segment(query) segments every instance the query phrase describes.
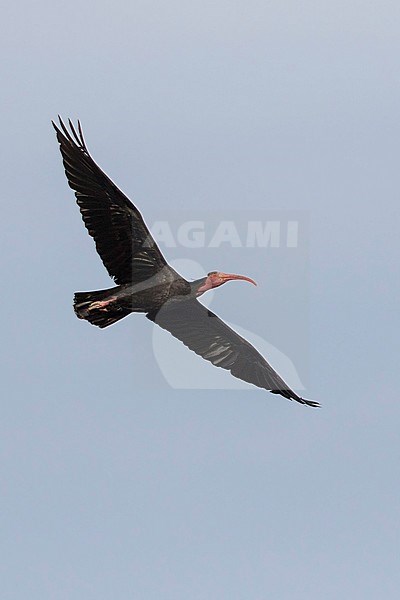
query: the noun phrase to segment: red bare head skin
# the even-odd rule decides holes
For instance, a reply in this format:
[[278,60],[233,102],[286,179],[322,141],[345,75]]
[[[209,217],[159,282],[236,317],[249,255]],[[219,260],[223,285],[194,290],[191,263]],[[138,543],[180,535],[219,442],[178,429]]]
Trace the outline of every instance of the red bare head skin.
[[246,281],[253,284],[253,285],[257,285],[253,279],[242,275],[230,274],[222,273],[217,271],[208,273],[206,281],[203,284],[198,290],[198,294],[201,294],[209,290],[220,286],[229,281],[238,280]]

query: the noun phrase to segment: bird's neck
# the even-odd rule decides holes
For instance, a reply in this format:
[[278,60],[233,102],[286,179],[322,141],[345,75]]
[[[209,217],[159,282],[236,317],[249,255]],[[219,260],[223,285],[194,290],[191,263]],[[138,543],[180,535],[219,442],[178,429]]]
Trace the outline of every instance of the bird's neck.
[[197,297],[201,296],[204,292],[211,288],[204,289],[207,287],[205,285],[208,278],[207,277],[203,277],[203,278],[190,282],[191,290],[191,294],[196,297]]

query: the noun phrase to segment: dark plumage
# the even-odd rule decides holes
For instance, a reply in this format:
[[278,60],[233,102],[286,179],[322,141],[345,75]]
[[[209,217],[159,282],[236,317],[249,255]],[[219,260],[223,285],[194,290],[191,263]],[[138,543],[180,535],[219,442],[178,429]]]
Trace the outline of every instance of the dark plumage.
[[290,388],[253,346],[224,323],[221,319],[198,302],[197,298],[208,290],[235,279],[256,282],[244,276],[212,272],[195,282],[188,282],[169,266],[151,235],[139,211],[96,164],[87,150],[79,121],[77,131],[70,120],[69,131],[60,118],[60,127],[53,122],[60,148],[69,185],[75,192],[76,199],[86,228],[95,241],[97,251],[110,275],[118,285],[110,289],[90,292],[77,292],[74,297],[74,310],[79,318],[84,319],[101,328],[107,327],[133,312],[144,312],[148,319],[165,329],[196,353],[213,364],[228,370],[236,377],[289,399],[315,407],[318,403],[301,398]]

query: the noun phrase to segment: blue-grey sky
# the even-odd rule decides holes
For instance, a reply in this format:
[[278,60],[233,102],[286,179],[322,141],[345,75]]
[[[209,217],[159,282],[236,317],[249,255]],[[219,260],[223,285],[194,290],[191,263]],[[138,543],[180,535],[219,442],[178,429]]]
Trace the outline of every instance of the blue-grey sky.
[[[49,2],[11,2],[3,9],[1,28],[2,299],[1,534],[1,597],[5,600],[238,600],[395,599],[399,588],[399,411],[398,372],[400,88],[400,6],[392,1],[178,1]],[[230,284],[215,292],[211,307],[230,322],[256,335],[292,361],[306,389],[301,394],[322,403],[322,410],[312,410],[256,389],[173,389],[165,380],[155,352],[152,324],[137,314],[103,332],[75,318],[72,309],[72,292],[112,286],[82,222],[71,191],[67,186],[50,120],[58,114],[82,121],[89,149],[99,164],[137,204],[149,224],[165,219],[174,227],[177,220],[234,221],[241,227],[255,216],[271,221],[298,221],[301,244],[296,248],[164,247],[167,258],[179,262],[186,277],[216,269],[252,275],[260,285]],[[207,378],[213,369],[188,352],[191,378]],[[167,356],[179,357],[181,348],[164,334]],[[215,369],[210,377],[226,375]]]

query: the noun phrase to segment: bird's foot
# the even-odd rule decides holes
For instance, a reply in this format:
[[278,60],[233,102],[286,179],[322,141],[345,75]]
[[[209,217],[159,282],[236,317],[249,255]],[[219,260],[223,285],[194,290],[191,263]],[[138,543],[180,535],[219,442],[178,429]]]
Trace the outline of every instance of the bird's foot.
[[107,307],[114,302],[117,298],[116,297],[112,297],[108,299],[103,301],[98,301],[94,302],[90,305],[88,309],[89,311],[98,310],[103,311],[107,311]]

